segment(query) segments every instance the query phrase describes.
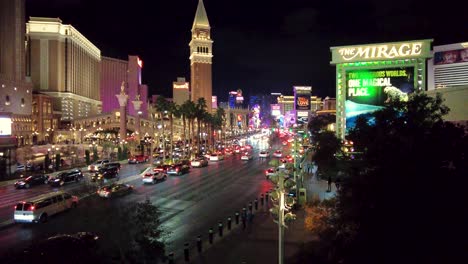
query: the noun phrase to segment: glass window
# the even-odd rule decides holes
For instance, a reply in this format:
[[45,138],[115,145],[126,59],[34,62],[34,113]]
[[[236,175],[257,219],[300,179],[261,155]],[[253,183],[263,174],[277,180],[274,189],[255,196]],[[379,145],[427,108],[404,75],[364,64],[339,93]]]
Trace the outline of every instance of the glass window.
[[36,204],[36,209],[43,208],[48,206],[52,204],[52,200],[49,198],[47,199],[45,199],[41,201]]

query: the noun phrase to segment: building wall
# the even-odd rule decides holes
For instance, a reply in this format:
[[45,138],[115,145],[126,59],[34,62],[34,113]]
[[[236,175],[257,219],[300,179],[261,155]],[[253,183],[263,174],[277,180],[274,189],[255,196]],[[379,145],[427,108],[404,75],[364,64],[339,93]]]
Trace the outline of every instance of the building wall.
[[119,109],[119,104],[116,95],[120,93],[121,89],[122,82],[128,83],[127,82],[128,61],[122,60],[106,57],[102,57],[101,64],[100,90],[102,105],[102,113],[109,113],[115,110]]
[[[436,46],[433,47],[433,57],[428,62],[428,95],[432,96],[436,96],[437,93],[440,93],[444,99],[444,104],[450,108],[450,113],[443,118],[448,121],[459,123],[466,125],[468,121],[468,109],[467,105],[468,99],[468,62],[467,58],[468,50],[468,42]],[[452,53],[453,51],[456,54],[452,61],[441,61],[446,53]],[[464,51],[464,56],[460,53]]]
[[98,114],[101,110],[101,105],[99,88],[100,82],[100,60],[101,62],[100,50],[96,47],[78,31],[70,25],[64,25],[60,19],[56,18],[43,18],[31,17],[27,25],[28,43],[30,47],[28,66],[31,72],[31,76],[35,91],[43,93],[53,97],[54,110],[62,112],[62,121],[70,121],[77,118]]
[[[187,101],[188,100],[190,100],[189,83],[184,80],[186,79],[182,77],[178,77],[176,82],[173,82],[173,100],[177,105],[181,105]],[[211,99],[210,102],[211,104]]]
[[207,105],[207,111],[211,113],[211,109],[212,89],[212,68],[211,64],[205,63],[200,63],[196,62],[196,63],[191,64],[191,100],[196,103],[199,98],[205,98]]
[[25,0],[2,0],[0,3],[0,112],[11,113],[12,121],[12,135],[18,139],[18,144],[28,144],[32,132],[31,113],[32,91],[32,85],[29,78],[26,74],[25,59],[26,61],[25,34]]
[[101,66],[100,89],[103,113],[109,113],[120,108],[118,101],[115,95],[119,94],[121,91],[122,82],[125,82],[125,91],[128,95],[127,110],[127,115],[136,116],[137,112],[134,108],[132,103],[136,98],[138,94],[142,103],[141,107],[142,117],[145,118],[148,116],[148,89],[147,85],[141,83],[142,68],[139,64],[139,57],[130,55],[127,61],[108,57],[102,57]]

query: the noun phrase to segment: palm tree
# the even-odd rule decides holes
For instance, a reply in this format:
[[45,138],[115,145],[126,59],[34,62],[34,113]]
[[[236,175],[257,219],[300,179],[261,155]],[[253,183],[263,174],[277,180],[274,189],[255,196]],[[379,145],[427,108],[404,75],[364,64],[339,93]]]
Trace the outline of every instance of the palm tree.
[[[182,110],[184,126],[184,135],[185,133],[185,122],[188,121],[188,136],[189,137],[184,138],[184,141],[188,138],[188,141],[191,148],[194,136],[193,134],[194,128],[194,123],[196,110],[196,106],[194,102],[189,100],[185,101],[187,102],[184,102],[181,108]],[[192,155],[191,150],[190,149],[189,155],[191,156]]]
[[165,136],[165,132],[164,117],[168,110],[169,106],[169,104],[167,100],[164,96],[158,96],[156,100],[155,101],[154,106],[156,110],[159,114],[160,120],[162,127],[163,148],[163,160],[165,159],[166,155],[165,150],[166,152]]
[[214,113],[214,129],[219,130],[221,130],[221,134],[219,135],[221,140],[223,139],[223,135],[225,124],[225,120],[226,122],[225,116],[226,114],[224,109],[223,108],[218,108],[216,111],[215,115]]
[[199,97],[196,104],[195,113],[195,117],[197,120],[197,143],[198,151],[200,148],[200,140],[201,142],[200,133],[200,128],[202,121],[202,120],[205,115],[207,106],[206,101],[202,96],[200,99]]
[[167,110],[169,118],[170,124],[170,158],[173,163],[173,122],[174,116],[177,117],[179,116],[179,106],[175,103],[171,101],[167,103]]

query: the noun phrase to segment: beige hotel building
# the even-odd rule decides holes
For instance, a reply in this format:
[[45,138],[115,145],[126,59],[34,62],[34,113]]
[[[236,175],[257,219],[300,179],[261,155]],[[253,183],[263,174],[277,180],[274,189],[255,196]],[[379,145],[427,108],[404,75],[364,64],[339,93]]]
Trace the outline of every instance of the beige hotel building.
[[26,25],[26,30],[28,46],[27,54],[27,69],[30,73],[33,84],[33,91],[37,94],[43,94],[51,97],[53,111],[61,114],[61,123],[71,123],[74,119],[96,115],[101,112],[100,89],[100,70],[101,54],[99,49],[71,25],[64,25],[59,18],[30,17],[29,21]]

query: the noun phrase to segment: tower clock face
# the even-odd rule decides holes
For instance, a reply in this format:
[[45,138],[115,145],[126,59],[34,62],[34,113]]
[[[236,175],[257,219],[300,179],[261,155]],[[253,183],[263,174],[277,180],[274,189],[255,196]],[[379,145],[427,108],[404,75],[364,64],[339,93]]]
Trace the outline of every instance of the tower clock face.
[[204,31],[200,31],[199,33],[199,37],[202,38],[206,38],[207,36],[206,32]]

